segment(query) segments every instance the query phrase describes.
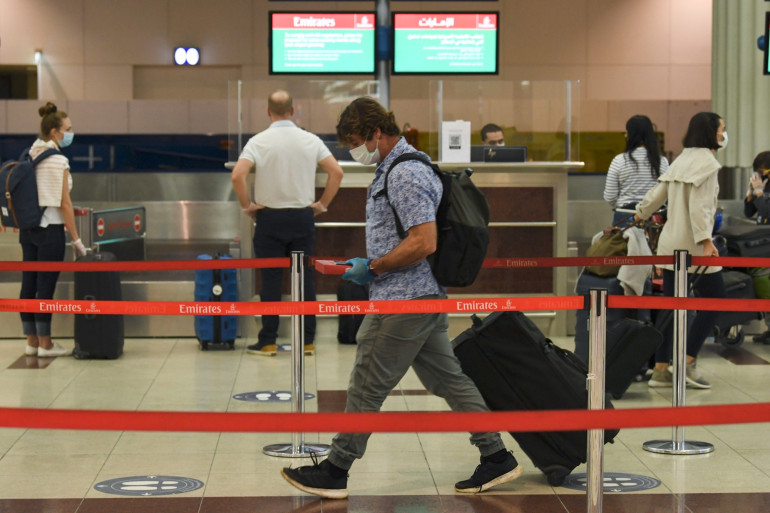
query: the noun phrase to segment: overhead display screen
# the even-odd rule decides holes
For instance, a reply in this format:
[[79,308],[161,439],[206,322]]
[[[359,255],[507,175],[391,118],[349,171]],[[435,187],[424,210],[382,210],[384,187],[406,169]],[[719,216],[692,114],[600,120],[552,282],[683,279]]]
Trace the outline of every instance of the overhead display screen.
[[270,74],[310,73],[317,74],[329,73],[346,74],[373,74],[375,70],[375,36],[376,18],[374,12],[270,12]]
[[498,74],[498,36],[499,16],[498,12],[428,13],[405,12],[393,14],[393,74]]

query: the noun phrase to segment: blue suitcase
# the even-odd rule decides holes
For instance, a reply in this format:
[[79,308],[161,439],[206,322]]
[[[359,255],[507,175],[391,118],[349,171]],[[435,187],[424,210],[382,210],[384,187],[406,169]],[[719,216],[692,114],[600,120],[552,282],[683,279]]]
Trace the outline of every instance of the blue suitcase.
[[[237,284],[237,273],[235,269],[204,269],[195,271],[195,301],[210,302],[236,302],[238,297]],[[199,341],[202,350],[207,350],[211,346],[227,349],[233,349],[237,333],[237,315],[196,315],[194,319],[195,334]],[[205,255],[198,255],[198,259],[209,260],[216,258],[228,259],[232,257],[225,255],[218,255],[214,257]],[[222,305],[223,312],[227,310],[227,306]]]

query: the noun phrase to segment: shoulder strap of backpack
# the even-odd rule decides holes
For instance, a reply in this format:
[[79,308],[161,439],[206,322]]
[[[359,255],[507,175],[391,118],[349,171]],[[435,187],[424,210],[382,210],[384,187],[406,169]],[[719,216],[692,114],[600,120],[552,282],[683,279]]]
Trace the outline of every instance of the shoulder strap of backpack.
[[374,196],[375,199],[384,196],[388,202],[394,215],[397,231],[400,238],[402,239],[406,238],[406,233],[397,212],[389,200],[388,191],[388,177],[391,170],[397,165],[403,162],[408,161],[417,160],[434,169],[432,163],[420,153],[405,153],[396,157],[385,172],[383,188]]
[[[59,149],[51,148],[46,150],[32,160],[33,166],[37,166],[41,162],[47,158],[53,155],[64,155]],[[29,148],[21,155],[25,156],[29,156]]]

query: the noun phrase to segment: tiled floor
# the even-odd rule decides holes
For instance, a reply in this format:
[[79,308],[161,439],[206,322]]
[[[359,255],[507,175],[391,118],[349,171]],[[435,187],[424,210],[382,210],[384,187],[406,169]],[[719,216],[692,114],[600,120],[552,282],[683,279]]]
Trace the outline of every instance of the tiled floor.
[[[0,432],[0,513],[37,512],[85,513],[120,512],[363,512],[506,512],[569,513],[586,511],[585,493],[549,484],[507,434],[503,437],[526,468],[522,478],[476,497],[455,494],[452,483],[469,475],[478,463],[478,453],[469,445],[467,433],[429,434],[373,434],[366,456],[354,465],[349,482],[350,499],[343,501],[324,501],[301,493],[282,481],[280,467],[307,463],[306,459],[274,458],[261,453],[265,445],[292,441],[289,433],[252,434],[29,430],[2,428]],[[48,361],[24,357],[22,340],[0,340],[0,407],[239,412],[290,411],[290,404],[245,402],[234,399],[234,394],[264,390],[290,390],[291,360],[286,352],[273,359],[249,355],[243,350],[248,341],[239,339],[235,351],[200,351],[194,339],[127,339],[125,355],[117,361],[81,361],[66,357]],[[646,440],[671,438],[671,428],[625,429],[605,451],[605,470],[653,477],[662,483],[650,491],[604,494],[604,512],[686,512],[693,513],[770,511],[770,431],[767,424],[692,427],[687,429],[687,439],[711,442],[717,450],[702,456],[655,455],[641,449]],[[712,390],[687,390],[687,405],[770,402],[770,347],[747,340],[741,347],[730,352],[708,342],[698,365],[713,385]],[[307,411],[340,411],[356,346],[338,345],[332,325],[327,325],[316,345],[316,356],[306,357],[306,389],[317,397],[307,402]],[[111,479],[156,475],[192,478],[204,483],[198,490],[169,496],[126,498],[97,491],[95,484]],[[428,395],[411,372],[384,404],[387,411],[447,410],[443,401]],[[666,406],[671,403],[671,390],[650,390],[645,383],[634,383],[623,399],[614,402],[616,408]],[[332,434],[305,434],[305,442],[330,443]],[[561,338],[556,342],[571,349],[572,339]],[[586,472],[583,465],[574,472]]]

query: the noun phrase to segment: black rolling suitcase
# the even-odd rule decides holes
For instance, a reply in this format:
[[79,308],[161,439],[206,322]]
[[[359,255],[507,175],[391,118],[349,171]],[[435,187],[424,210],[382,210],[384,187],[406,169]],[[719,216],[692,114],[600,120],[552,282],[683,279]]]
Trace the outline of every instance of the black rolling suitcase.
[[663,335],[650,323],[628,318],[624,318],[606,325],[605,389],[615,399],[620,399],[637,376],[648,364],[663,340]]
[[[75,342],[73,357],[80,359],[116,359],[123,353],[124,339],[124,321],[122,315],[85,314],[75,314],[74,338]],[[118,271],[99,271],[97,272],[74,272],[74,279],[75,299],[89,301],[122,301],[120,276]],[[99,252],[77,258],[77,262],[116,261],[115,255],[108,252]]]
[[[363,321],[364,315],[340,315],[337,336],[338,342],[342,344],[356,344],[356,335]],[[367,301],[369,298],[368,286],[364,286],[345,280],[343,280],[338,289],[337,294],[338,301]]]
[[[521,312],[496,312],[481,320],[473,316],[474,325],[453,340],[454,352],[460,361],[463,370],[475,383],[491,410],[500,411],[574,409],[586,409],[588,401],[586,382],[587,368],[574,354],[555,345]],[[587,431],[582,431],[511,433],[521,448],[547,477],[549,484],[559,486],[576,466],[586,461],[587,449]],[[617,436],[618,430],[607,430],[605,434],[605,444]],[[611,402],[607,398],[605,407],[612,408]]]
[[770,226],[764,225],[735,225],[723,228],[719,231],[719,235],[725,236],[728,256],[747,257],[770,257]]
[[[609,295],[624,295],[624,290],[617,277],[601,277],[583,270],[577,281],[575,292],[579,295],[588,295],[591,289],[606,289]],[[589,335],[588,330],[589,307],[588,306],[576,312],[575,338],[575,353],[584,363],[588,362]],[[608,308],[606,312],[606,323],[608,327],[620,322],[624,327],[629,325],[621,322],[627,319],[650,322],[650,311],[646,309],[628,309]],[[649,279],[645,284],[645,295],[652,295],[652,283]],[[609,337],[607,341],[608,355],[611,345]]]
[[[742,324],[755,320],[763,319],[763,314],[759,312],[733,311],[721,311],[718,316],[714,331],[715,341],[727,347],[738,346],[743,342],[744,336]],[[753,277],[747,273],[736,270],[723,270],[722,272],[728,299],[755,299]]]
[[[624,295],[624,291],[616,276],[603,277],[596,275],[584,270],[578,278],[575,291],[579,295],[588,295],[591,289],[606,289],[610,295]],[[588,327],[589,309],[588,307],[576,311],[575,338],[575,354],[584,362],[588,361],[589,336]],[[625,311],[621,309],[607,309],[607,323],[619,321],[624,317]]]

